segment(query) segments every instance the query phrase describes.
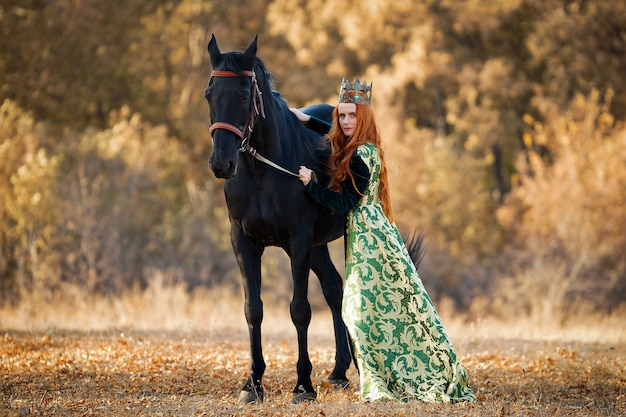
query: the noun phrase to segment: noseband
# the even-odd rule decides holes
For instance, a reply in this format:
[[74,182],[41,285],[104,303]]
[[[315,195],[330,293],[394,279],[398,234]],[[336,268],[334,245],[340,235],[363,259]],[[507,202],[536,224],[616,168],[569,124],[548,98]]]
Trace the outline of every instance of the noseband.
[[211,77],[232,77],[247,76],[251,77],[252,81],[250,96],[252,103],[249,115],[243,130],[229,123],[220,121],[212,123],[209,130],[212,137],[215,130],[220,129],[229,131],[239,136],[241,143],[240,152],[250,151],[249,141],[253,128],[260,114],[265,119],[264,103],[263,105],[262,93],[259,89],[255,73],[254,71],[244,71],[240,72],[226,71],[211,71]]

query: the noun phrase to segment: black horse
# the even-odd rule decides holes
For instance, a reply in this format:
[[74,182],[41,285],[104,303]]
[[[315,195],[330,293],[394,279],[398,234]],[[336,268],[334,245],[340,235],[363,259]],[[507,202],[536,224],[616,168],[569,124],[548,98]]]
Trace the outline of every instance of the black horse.
[[[311,381],[312,365],[308,355],[307,335],[311,317],[311,309],[307,295],[309,271],[313,271],[320,281],[323,293],[332,313],[336,346],[335,366],[328,379],[332,383],[347,386],[346,371],[350,365],[351,357],[345,326],[341,317],[342,279],[331,260],[327,243],[344,235],[345,214],[323,208],[308,197],[296,175],[299,165],[306,165],[317,173],[319,181],[328,182],[323,166],[330,152],[321,135],[305,127],[292,113],[283,99],[273,88],[273,78],[257,55],[257,38],[242,52],[221,53],[213,35],[207,47],[213,71],[204,95],[209,105],[213,148],[209,164],[216,177],[225,179],[224,189],[231,227],[230,233],[231,241],[242,276],[245,299],[245,316],[248,323],[251,355],[250,374],[238,399],[241,404],[263,400],[262,379],[266,366],[263,358],[261,340],[261,324],[263,317],[263,304],[261,298],[261,257],[267,245],[281,247],[290,257],[293,286],[293,297],[290,304],[291,318],[296,328],[298,345],[297,378],[292,402],[314,400],[317,395]],[[330,118],[332,106],[312,108],[318,112],[318,117]]]

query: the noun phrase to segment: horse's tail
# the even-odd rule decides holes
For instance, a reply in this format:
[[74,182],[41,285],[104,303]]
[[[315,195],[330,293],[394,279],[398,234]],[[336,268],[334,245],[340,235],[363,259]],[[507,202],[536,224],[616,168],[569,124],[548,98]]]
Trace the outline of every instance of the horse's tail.
[[424,235],[416,230],[412,232],[402,232],[401,235],[409,254],[415,266],[416,270],[419,269],[419,266],[423,258],[425,251],[423,244]]

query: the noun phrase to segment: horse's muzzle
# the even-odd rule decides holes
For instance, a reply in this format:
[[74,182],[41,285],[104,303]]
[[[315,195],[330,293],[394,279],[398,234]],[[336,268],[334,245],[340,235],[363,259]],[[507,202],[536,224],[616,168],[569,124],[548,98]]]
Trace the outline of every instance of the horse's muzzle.
[[232,177],[234,175],[236,168],[236,163],[232,161],[218,161],[212,156],[209,160],[209,166],[212,171],[217,178],[227,179]]

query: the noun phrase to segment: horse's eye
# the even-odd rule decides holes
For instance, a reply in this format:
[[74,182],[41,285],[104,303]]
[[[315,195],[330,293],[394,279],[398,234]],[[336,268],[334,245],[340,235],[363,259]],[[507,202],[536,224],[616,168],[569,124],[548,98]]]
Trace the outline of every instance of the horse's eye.
[[204,97],[207,99],[209,99],[209,97],[212,91],[212,87],[211,86],[207,87],[204,91]]

